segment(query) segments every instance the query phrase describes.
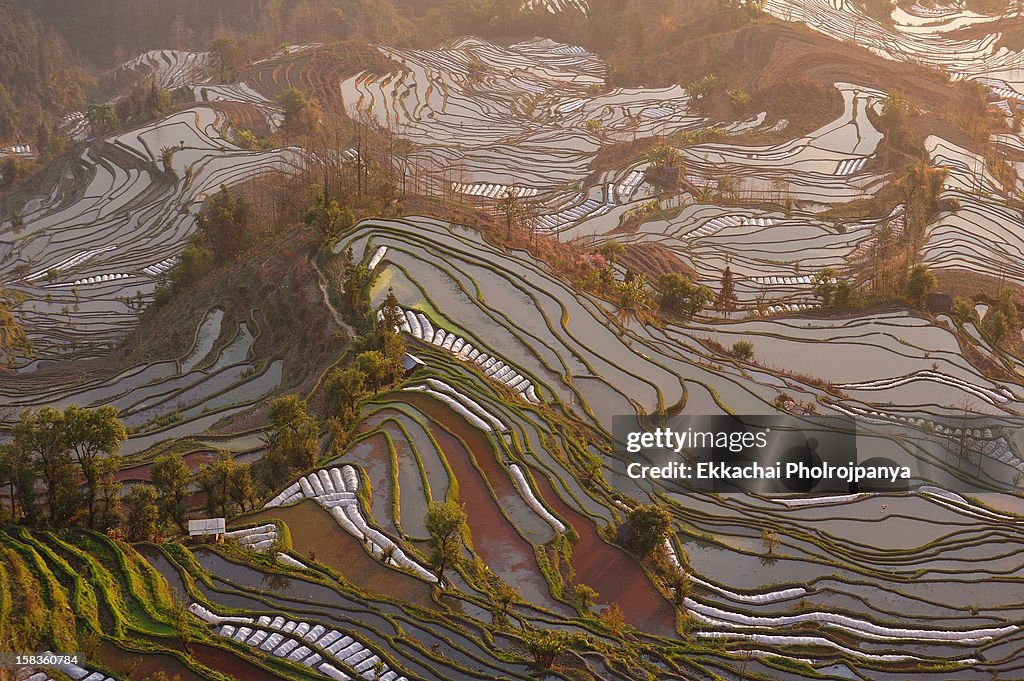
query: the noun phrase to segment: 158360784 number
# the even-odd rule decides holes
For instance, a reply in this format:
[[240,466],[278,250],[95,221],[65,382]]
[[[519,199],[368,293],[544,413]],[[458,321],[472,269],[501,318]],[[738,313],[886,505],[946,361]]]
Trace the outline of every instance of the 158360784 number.
[[33,667],[49,667],[67,665],[77,665],[80,659],[80,655],[76,653],[54,653],[50,652],[22,653],[0,652],[0,669],[13,669]]

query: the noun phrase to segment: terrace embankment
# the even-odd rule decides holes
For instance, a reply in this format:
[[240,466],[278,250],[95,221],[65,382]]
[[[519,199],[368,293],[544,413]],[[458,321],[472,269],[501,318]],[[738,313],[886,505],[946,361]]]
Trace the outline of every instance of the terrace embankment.
[[[160,307],[143,314],[137,331],[128,339],[118,358],[126,364],[184,356],[193,343],[195,330],[209,309],[219,307],[225,311],[223,329],[233,331],[239,322],[254,318],[260,334],[254,342],[253,353],[257,359],[284,358],[282,385],[299,390],[307,389],[320,375],[314,370],[333,361],[344,342],[324,305],[316,274],[310,260],[316,238],[311,229],[300,224],[276,228],[254,251],[237,261],[224,265]],[[255,193],[260,188],[251,187],[243,193]]]
[[571,524],[579,537],[573,548],[573,562],[577,583],[586,584],[598,592],[598,603],[619,605],[627,621],[638,629],[663,636],[675,637],[675,617],[672,608],[650,581],[639,565],[623,551],[614,547],[602,540],[593,521],[569,507],[555,492],[549,480],[543,475],[536,475],[535,479],[542,497],[547,501],[559,516]]
[[341,82],[346,78],[361,72],[378,73],[382,74],[394,69],[397,65],[388,59],[379,49],[360,42],[343,42],[304,50],[292,56],[265,61],[252,67],[244,79],[272,99],[290,88],[297,88],[315,97],[329,111],[339,110],[341,102]]
[[[692,0],[677,0],[665,3],[634,3],[632,13],[617,15],[612,8],[595,3],[595,21],[606,22],[618,15],[619,25],[635,25],[628,40],[603,40],[597,29],[589,39],[578,37],[591,49],[607,60],[614,85],[664,86],[690,83],[709,75],[715,76],[715,86],[697,102],[702,112],[718,120],[734,120],[738,114],[768,113],[767,120],[788,119],[785,136],[809,131],[834,118],[841,111],[842,101],[833,84],[846,82],[887,91],[901,89],[911,105],[930,112],[957,112],[972,95],[969,83],[951,83],[945,75],[921,65],[885,59],[851,42],[840,42],[795,23],[789,23],[763,15],[753,19],[739,10],[728,10]],[[742,104],[728,93],[743,90],[751,97]]]
[[672,272],[691,277],[695,275],[694,270],[686,265],[676,254],[666,247],[659,244],[649,243],[635,243],[625,246],[624,254],[618,258],[618,262],[623,266],[636,273],[646,275],[648,281],[656,281],[661,274]]
[[299,553],[319,562],[337,572],[354,585],[368,593],[373,593],[428,607],[433,607],[430,585],[405,573],[387,568],[369,555],[359,541],[341,529],[335,520],[312,500],[306,500],[295,505],[271,509],[245,518],[247,523],[264,523],[278,518],[288,525],[293,548]]
[[401,399],[429,418],[428,431],[441,448],[459,484],[460,501],[468,510],[468,522],[473,540],[473,549],[495,573],[512,586],[528,601],[554,611],[563,611],[564,607],[551,597],[549,587],[536,562],[534,547],[519,533],[509,518],[504,515],[500,506],[503,497],[496,497],[485,470],[492,467],[487,461],[487,456],[493,461],[494,451],[480,440],[479,431],[463,428],[459,435],[469,437],[470,441],[464,441],[439,424],[453,424],[459,418],[440,402],[424,395],[403,394]]

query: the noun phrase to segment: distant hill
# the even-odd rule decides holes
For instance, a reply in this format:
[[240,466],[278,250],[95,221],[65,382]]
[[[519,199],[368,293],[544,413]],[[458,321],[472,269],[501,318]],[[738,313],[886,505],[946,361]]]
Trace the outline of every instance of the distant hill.
[[85,88],[90,80],[53,29],[47,26],[33,12],[0,3],[0,146],[13,142],[34,143],[40,124],[49,129],[66,113],[84,107],[86,100]]

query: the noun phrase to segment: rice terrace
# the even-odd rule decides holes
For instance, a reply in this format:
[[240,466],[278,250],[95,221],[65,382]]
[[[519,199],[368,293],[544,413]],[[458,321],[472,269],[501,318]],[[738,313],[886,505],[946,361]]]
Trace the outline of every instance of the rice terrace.
[[1024,678],[1024,6],[1005,0],[141,0],[0,0],[0,681],[595,679],[986,681]]

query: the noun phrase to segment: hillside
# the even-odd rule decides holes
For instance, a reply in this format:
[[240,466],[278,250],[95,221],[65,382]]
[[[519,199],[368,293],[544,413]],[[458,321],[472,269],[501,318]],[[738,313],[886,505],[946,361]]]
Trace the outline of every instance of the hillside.
[[19,141],[34,143],[40,123],[50,129],[66,112],[83,107],[86,99],[85,92],[89,79],[75,59],[67,50],[58,36],[33,13],[7,5],[0,5],[0,147],[5,143]]
[[99,81],[87,90],[88,114],[36,161],[0,155],[0,172],[18,171],[0,202],[0,350],[15,356],[0,371],[0,640],[19,650],[79,651],[79,659],[16,675],[34,681],[276,681],[470,679],[594,681],[808,681],[845,678],[980,681],[1024,678],[1024,606],[1006,585],[1020,582],[1024,460],[1017,435],[1024,408],[1024,71],[1024,53],[997,49],[1012,21],[921,0],[362,0],[3,0],[28,28],[10,38],[10,59],[34,62],[18,79],[52,87],[54,64],[26,34],[36,16]]
[[572,36],[607,60],[613,85],[663,87],[676,83],[686,86],[710,75],[716,80],[699,104],[703,112],[720,119],[766,110],[769,120],[788,119],[790,129],[811,130],[838,112],[841,102],[833,83],[851,82],[885,91],[900,89],[912,105],[932,112],[959,112],[970,107],[976,93],[965,84],[951,84],[945,76],[922,65],[889,61],[850,41],[836,41],[797,23],[781,21],[745,3],[711,3],[683,0],[643,3],[608,0],[593,3],[594,13],[585,33]]

